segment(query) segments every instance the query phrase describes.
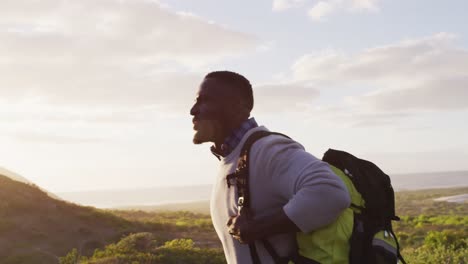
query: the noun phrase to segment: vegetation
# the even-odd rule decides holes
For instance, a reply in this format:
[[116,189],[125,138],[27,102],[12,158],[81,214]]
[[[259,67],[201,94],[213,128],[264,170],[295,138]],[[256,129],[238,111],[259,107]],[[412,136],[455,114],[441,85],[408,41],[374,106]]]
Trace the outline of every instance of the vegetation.
[[76,249],[72,250],[68,255],[60,259],[60,264],[74,264],[78,262],[85,264],[103,264],[138,263],[161,263],[174,264],[179,263],[210,264],[226,263],[224,255],[220,249],[212,249],[196,247],[192,239],[175,239],[162,243],[156,238],[154,234],[148,233],[137,233],[125,237],[118,242],[107,246],[103,249],[97,249],[91,257],[79,256]]
[[[80,206],[52,198],[35,186],[17,182],[0,175],[0,258],[2,264],[25,263],[31,264],[40,263],[126,264],[149,263],[225,263],[221,245],[213,229],[209,215],[186,211],[163,211],[119,210],[109,211]],[[394,228],[399,239],[402,253],[408,263],[468,263],[468,203],[435,202],[435,198],[468,193],[468,187],[459,188],[396,192],[396,209],[402,220],[395,223]]]
[[131,221],[138,221],[142,222],[162,225],[166,228],[170,228],[180,230],[192,231],[195,229],[198,231],[211,231],[213,227],[212,226],[211,219],[209,215],[190,212],[189,211],[165,212],[126,211],[110,211],[115,215]]
[[[0,259],[2,264],[27,264],[43,263],[47,264],[63,262],[73,263],[78,259],[83,259],[87,256],[87,263],[133,263],[128,261],[135,258],[136,263],[146,263],[151,260],[151,263],[176,263],[177,258],[184,263],[219,263],[219,259],[224,260],[223,254],[219,249],[219,241],[213,231],[209,216],[187,212],[161,213],[149,213],[141,211],[110,211],[80,206],[51,197],[36,186],[16,181],[0,175]],[[130,247],[130,241],[140,241],[140,236],[149,240],[148,234],[152,234],[150,245],[156,245],[150,248]],[[119,252],[116,256],[111,257],[112,253]],[[209,257],[209,261],[204,260]]]
[[[155,225],[160,226],[166,235],[163,237],[167,239],[182,238],[191,238],[197,246],[205,248],[214,248],[221,249],[221,244],[212,226],[211,217],[207,214],[203,214],[186,211],[171,212],[167,211],[163,212],[126,211],[125,211],[109,211],[118,216],[130,221],[143,223],[150,226]],[[161,238],[162,232],[158,232],[158,236]]]
[[77,248],[83,254],[92,254],[96,248],[104,246],[115,241],[124,235],[142,230],[149,230],[154,233],[163,228],[155,224],[151,225],[138,222],[133,222],[117,216],[111,213],[91,207],[80,206],[50,197],[49,195],[33,185],[15,181],[9,178],[0,175],[0,259],[2,264],[22,263],[58,263],[59,256],[63,256],[73,248]]
[[203,201],[183,202],[158,205],[136,206],[131,206],[119,207],[118,209],[127,211],[130,210],[134,210],[150,212],[169,212],[188,211],[192,212],[206,215],[210,213],[209,204],[208,199]]
[[396,196],[396,209],[402,220],[395,223],[394,228],[399,239],[402,250],[402,254],[409,263],[468,263],[468,202],[460,203],[437,202],[433,199],[441,197],[450,196],[468,193],[468,187],[463,188],[437,189],[426,190],[397,192]]

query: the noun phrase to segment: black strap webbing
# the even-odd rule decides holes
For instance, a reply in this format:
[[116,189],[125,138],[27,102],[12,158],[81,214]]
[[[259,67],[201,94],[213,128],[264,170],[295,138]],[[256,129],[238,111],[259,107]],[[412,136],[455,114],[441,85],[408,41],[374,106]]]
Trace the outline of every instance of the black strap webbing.
[[[242,201],[242,204],[238,203],[238,206],[243,206],[248,208],[250,205],[249,178],[248,176],[249,170],[249,157],[251,148],[254,143],[258,140],[264,137],[271,135],[280,135],[289,138],[289,137],[283,134],[275,132],[263,131],[258,131],[253,133],[248,137],[243,146],[240,153],[240,159],[244,159],[244,169],[245,175],[244,184],[238,185],[237,191],[238,195],[239,201]],[[282,259],[278,255],[270,243],[266,240],[262,240],[265,247],[274,260],[276,264],[280,264],[283,263]],[[258,254],[255,243],[249,243],[250,254],[252,259],[253,264],[260,264],[260,260]]]
[[253,264],[261,264],[258,254],[255,244],[255,242],[253,242],[249,244],[250,253],[252,261]]
[[395,234],[392,228],[390,226],[390,232],[394,239],[396,243],[397,253],[397,258],[401,260],[400,261],[404,264],[407,264],[400,252],[400,246],[398,242],[397,236]]
[[276,132],[265,131],[261,130],[263,131],[257,131],[251,134],[245,142],[241,150],[241,156],[246,150],[248,154],[249,153],[252,145],[258,140],[266,136],[273,135],[279,135],[287,138],[291,138],[286,135]]
[[267,239],[264,239],[260,241],[264,244],[263,245],[273,259],[275,264],[282,264],[287,263],[289,262],[289,258],[280,257],[275,250],[272,245]]

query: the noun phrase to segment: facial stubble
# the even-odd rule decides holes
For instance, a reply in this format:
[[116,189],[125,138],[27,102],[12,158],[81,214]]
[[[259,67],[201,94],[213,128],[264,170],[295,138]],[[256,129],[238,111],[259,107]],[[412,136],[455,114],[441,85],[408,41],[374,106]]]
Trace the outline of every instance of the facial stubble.
[[216,138],[217,134],[217,128],[219,128],[219,122],[215,120],[198,120],[196,124],[196,128],[195,133],[193,139],[193,143],[196,144],[201,144],[207,142],[214,142]]

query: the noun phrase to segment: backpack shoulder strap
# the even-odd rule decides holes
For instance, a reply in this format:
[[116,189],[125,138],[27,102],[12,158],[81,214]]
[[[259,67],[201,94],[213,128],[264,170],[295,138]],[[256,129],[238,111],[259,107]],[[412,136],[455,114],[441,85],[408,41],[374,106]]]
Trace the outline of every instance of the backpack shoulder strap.
[[252,147],[254,143],[260,139],[270,135],[278,135],[290,138],[290,137],[280,133],[261,130],[262,131],[257,131],[251,134],[244,143],[241,150],[237,167],[236,174],[241,177],[240,183],[238,179],[237,189],[238,193],[238,205],[240,210],[243,207],[249,207],[250,205],[249,177],[249,167],[250,159],[249,159],[251,147]]
[[250,135],[249,136],[246,141],[245,141],[241,150],[241,157],[246,151],[250,153],[250,149],[255,142],[260,139],[267,136],[272,135],[279,135],[287,138],[291,138],[290,137],[281,133],[268,131],[262,130],[254,132]]
[[[250,152],[251,148],[256,141],[264,137],[271,135],[280,135],[289,138],[289,137],[280,133],[267,131],[257,131],[251,134],[244,143],[241,150],[236,172],[236,178],[238,198],[238,206],[239,210],[250,207],[249,177],[249,160]],[[265,247],[276,263],[286,263],[283,259],[278,256],[269,242],[265,239],[261,241]],[[260,263],[258,255],[255,244],[255,242],[249,244],[249,248],[253,264],[258,264]]]

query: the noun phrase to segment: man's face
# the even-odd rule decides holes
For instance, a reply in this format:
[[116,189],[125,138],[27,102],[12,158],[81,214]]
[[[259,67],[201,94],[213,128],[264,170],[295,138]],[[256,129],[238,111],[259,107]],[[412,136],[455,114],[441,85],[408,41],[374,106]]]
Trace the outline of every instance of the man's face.
[[196,101],[191,110],[190,113],[193,117],[193,127],[195,131],[193,141],[195,144],[199,144],[207,142],[218,142],[223,139],[224,131],[224,125],[227,120],[228,116],[226,116],[226,108],[229,98],[226,91],[216,79],[208,78],[203,81],[200,86],[197,95]]

